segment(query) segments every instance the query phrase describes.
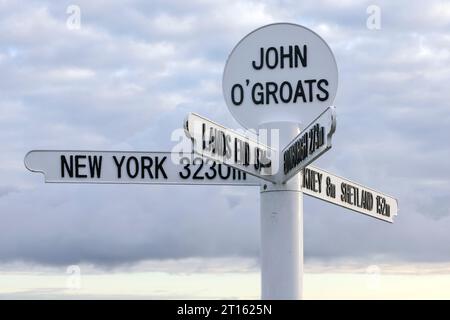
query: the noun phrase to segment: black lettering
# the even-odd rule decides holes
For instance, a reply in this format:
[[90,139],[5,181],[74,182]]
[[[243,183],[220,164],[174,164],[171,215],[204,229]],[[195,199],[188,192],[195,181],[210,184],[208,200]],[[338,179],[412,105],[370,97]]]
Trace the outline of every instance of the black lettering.
[[[230,167],[225,165],[219,164],[219,171],[218,169],[219,177],[222,179],[228,179],[230,175],[231,171]],[[224,166],[227,170],[225,175],[223,174],[222,169]]]
[[310,139],[309,140],[309,154],[312,154],[315,150],[315,143],[314,145],[315,137],[315,126],[312,126],[314,127],[310,129],[309,134]]
[[65,170],[67,170],[68,176],[71,178],[73,178],[73,157],[71,154],[69,157],[70,161],[70,165],[67,161],[66,157],[63,155],[61,155],[61,177],[64,178],[65,176]]
[[[244,94],[242,85],[238,84],[233,85],[233,86],[231,90],[231,99],[233,104],[237,106],[241,105],[244,99]],[[239,91],[239,100],[236,100],[235,94],[235,90],[238,89]]]
[[[285,103],[289,103],[291,101],[293,93],[293,89],[290,83],[291,82],[285,81],[283,82],[282,82],[280,86],[280,90],[279,94],[281,101]],[[287,88],[288,97],[285,97],[285,88]]]
[[306,133],[302,136],[301,146],[300,161],[302,161],[308,157],[308,146],[309,136],[308,132],[304,132]]
[[202,149],[205,150],[206,148],[206,124],[204,123],[202,123]]
[[390,206],[387,202],[386,198],[379,196],[377,196],[376,199],[376,212],[381,215],[385,216],[390,217]]
[[297,83],[297,85],[295,93],[293,102],[296,103],[297,103],[297,99],[300,97],[302,98],[303,102],[307,102],[304,92],[301,79]]
[[329,197],[335,198],[336,193],[335,192],[335,185],[331,182],[331,178],[327,176],[326,179],[326,195]]
[[82,163],[79,162],[80,159],[86,159],[86,156],[84,155],[75,155],[75,177],[78,178],[87,178],[87,175],[85,174],[80,174],[80,169],[85,168],[86,166],[86,164]]
[[318,147],[320,147],[324,145],[325,141],[325,129],[322,125],[322,127],[320,127],[320,130],[318,134],[319,138],[318,136]]
[[[260,83],[258,82],[254,84],[252,88],[252,99],[253,103],[257,105],[264,104],[264,98],[263,85]],[[256,91],[259,87],[259,91],[257,93]],[[255,94],[256,92],[256,96]]]
[[120,180],[121,176],[121,170],[123,163],[125,159],[125,155],[124,157],[123,155],[121,159],[119,163],[116,157],[117,156],[113,156],[113,159],[117,167],[118,171],[117,170],[117,175]]
[[147,156],[142,156],[141,159],[141,178],[144,179],[145,177],[145,171],[147,171],[150,179],[153,179],[153,175],[151,171],[151,168],[153,164],[153,159]]
[[183,162],[185,163],[183,167],[183,170],[187,173],[183,174],[180,170],[179,174],[180,178],[184,179],[188,179],[190,177],[191,173],[190,166],[190,162],[189,158],[185,157],[184,157],[180,159],[180,163],[183,164]]
[[304,82],[308,84],[309,100],[309,102],[313,102],[313,84],[317,81],[314,79],[310,79],[312,80],[304,80]]
[[287,174],[289,170],[288,171],[289,163],[289,159],[288,154],[289,148],[288,150],[284,152],[283,156],[284,162],[284,173]]
[[248,166],[250,163],[250,147],[248,142],[244,142],[244,161],[243,165],[246,166]]
[[239,164],[241,159],[240,155],[241,145],[241,141],[236,138],[235,137],[234,144],[234,149],[235,153],[234,156],[234,160],[236,164]]
[[303,52],[301,52],[299,46],[297,45],[295,45],[295,68],[299,67],[298,66],[298,59],[300,59],[300,61],[303,67],[306,67],[307,65],[307,46],[305,45],[303,45]]
[[96,174],[97,178],[100,178],[102,162],[102,156],[96,157],[98,156],[89,156],[88,158],[89,162],[90,176],[92,179]]
[[210,165],[210,169],[212,172],[212,174],[209,174],[209,172],[205,172],[205,174],[206,178],[210,179],[210,180],[215,178],[217,174],[217,169],[215,168],[216,166],[216,161],[215,163],[213,160],[212,165]]
[[[132,156],[128,158],[126,167],[127,173],[130,178],[134,178],[138,175],[139,171],[139,165],[138,160],[136,157]],[[132,162],[134,163],[133,168],[134,166],[134,172],[132,172]]]
[[305,188],[306,186],[306,178],[307,170],[309,169],[305,168],[302,171],[302,187]]
[[254,168],[255,170],[259,170],[260,168],[260,158],[259,160],[260,154],[260,149],[258,148],[256,148],[254,149],[255,153],[255,159]]
[[225,143],[226,151],[227,151],[226,154],[226,158],[229,159],[230,159],[232,150],[231,149],[231,137],[232,136],[228,135],[227,134]]
[[263,63],[264,49],[262,46],[260,49],[260,62],[259,66],[257,66],[255,60],[252,61],[252,65],[255,70],[259,70],[263,67]]
[[322,174],[318,172],[316,172],[317,179],[318,185],[318,192],[321,193],[322,191]]
[[198,167],[194,173],[193,178],[195,180],[203,180],[204,178],[203,176],[199,176],[199,172],[200,173],[202,168],[203,168],[204,163],[202,158],[196,158],[193,163],[194,163],[195,166],[195,160],[197,160],[198,159],[200,163]]
[[163,165],[165,161],[167,158],[168,157],[164,156],[161,161],[158,161],[161,159],[158,157],[159,156],[155,157],[155,178],[158,179],[159,177],[159,173],[161,173],[165,180],[166,178],[167,180],[167,175],[164,169]]
[[216,152],[215,143],[215,135],[216,129],[212,127],[210,127],[209,130],[209,139],[208,143],[207,150],[209,150],[214,154]]
[[266,104],[270,104],[270,96],[272,96],[274,103],[278,104],[278,100],[276,96],[277,90],[278,92],[278,87],[277,83],[273,82],[266,82]]
[[284,53],[284,47],[282,46],[280,46],[280,68],[283,69],[284,67],[284,59],[287,58],[289,59],[289,68],[293,68],[293,48],[291,44],[288,48],[289,48],[289,53]]
[[[269,47],[266,52],[266,56],[265,54],[266,60],[266,65],[269,69],[273,69],[277,67],[278,63],[278,53],[276,48],[274,47]],[[271,55],[275,58],[273,58],[273,62],[272,64],[270,60],[271,53],[274,53]]]
[[323,84],[326,86],[328,86],[328,81],[325,79],[320,79],[317,84],[318,89],[325,95],[321,96],[322,95],[318,94],[316,96],[319,101],[325,101],[329,98],[329,94],[328,90],[327,90],[321,85]]

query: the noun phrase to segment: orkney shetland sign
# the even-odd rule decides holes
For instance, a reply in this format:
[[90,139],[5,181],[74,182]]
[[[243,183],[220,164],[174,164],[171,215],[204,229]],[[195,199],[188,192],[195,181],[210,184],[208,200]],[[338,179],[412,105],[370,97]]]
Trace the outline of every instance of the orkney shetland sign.
[[303,193],[357,212],[388,222],[393,223],[393,217],[397,215],[398,209],[398,204],[395,198],[356,183],[344,178],[339,177],[330,173],[313,166],[309,166],[303,170],[302,173],[301,185]]
[[250,33],[239,42],[228,57],[223,76],[223,92],[227,106],[234,117],[240,124],[247,128],[255,128],[264,123],[285,121],[301,123],[303,127],[308,124],[328,107],[332,105],[337,91],[338,81],[338,74],[337,67],[333,53],[325,41],[314,32],[302,26],[288,23],[277,23],[264,26]]
[[126,184],[177,184],[186,185],[190,184],[209,185],[237,185],[260,186],[260,180],[236,169],[187,153],[182,154],[166,152],[126,152],[104,151],[30,151],[25,158],[25,165],[30,171],[41,172],[45,175],[45,182],[64,183],[103,183]]
[[307,127],[281,152],[283,160],[283,168],[284,178],[283,182],[286,182],[296,174],[332,147],[331,140],[336,127],[336,122],[335,107],[329,107],[321,114]]
[[278,161],[273,161],[279,152],[244,135],[231,130],[196,114],[190,113],[185,121],[184,125],[186,134],[193,141],[193,151],[199,155],[230,166],[266,180],[274,182],[276,178],[272,175],[278,170]]

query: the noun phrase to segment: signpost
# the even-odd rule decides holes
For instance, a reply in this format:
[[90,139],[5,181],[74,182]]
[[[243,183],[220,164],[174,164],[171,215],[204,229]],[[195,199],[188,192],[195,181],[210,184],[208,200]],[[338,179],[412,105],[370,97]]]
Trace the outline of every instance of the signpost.
[[30,151],[25,157],[25,166],[32,171],[44,173],[46,182],[55,183],[181,184],[260,186],[261,256],[262,299],[298,299],[302,297],[303,274],[303,193],[357,212],[391,223],[398,210],[397,199],[309,165],[332,147],[331,140],[336,128],[336,117],[333,103],[337,88],[338,72],[333,54],[324,40],[311,30],[298,25],[286,23],[276,23],[259,28],[242,39],[232,51],[225,66],[222,85],[226,104],[235,119],[248,129],[278,130],[278,141],[268,141],[274,138],[271,134],[264,143],[224,127],[191,112],[183,124],[186,134],[193,142],[193,153],[149,152],[80,151]]
[[[276,23],[259,28],[247,35],[238,43],[229,56],[224,70],[222,86],[226,104],[236,120],[247,129],[253,128],[280,129],[280,145],[288,145],[299,133],[301,128],[307,128],[309,123],[333,104],[337,90],[338,80],[337,65],[332,51],[323,39],[311,30],[298,25],[286,23]],[[318,146],[313,139],[313,144],[322,151],[301,154],[292,148],[285,151],[286,159],[282,155],[284,176],[277,172],[276,185],[267,184],[261,190],[260,206],[261,214],[261,253],[262,297],[266,299],[297,299],[302,297],[303,251],[303,196],[297,171],[327,150],[328,146]],[[333,121],[328,133],[334,132],[335,120]],[[301,161],[297,160],[306,157]]]
[[224,127],[194,113],[190,113],[185,121],[184,125],[187,136],[193,140],[193,150],[199,155],[228,165],[253,175],[270,181],[274,181],[272,170],[278,170],[273,168],[273,164],[278,164],[278,161],[272,161],[269,157],[277,154],[276,151],[265,145],[251,139],[247,136],[238,133]]

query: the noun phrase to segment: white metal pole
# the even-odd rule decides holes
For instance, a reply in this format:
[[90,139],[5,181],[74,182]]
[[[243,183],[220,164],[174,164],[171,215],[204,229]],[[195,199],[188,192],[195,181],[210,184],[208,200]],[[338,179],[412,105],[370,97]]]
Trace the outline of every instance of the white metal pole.
[[[300,178],[298,174],[285,184],[264,183],[261,188],[260,198],[261,230],[261,299],[301,299],[303,283],[303,195],[300,188]],[[271,146],[275,147],[280,151],[300,132],[298,124],[282,122],[263,125],[259,128],[266,129],[279,129],[279,146],[274,145],[274,141],[270,142]],[[283,169],[281,160],[279,170]]]

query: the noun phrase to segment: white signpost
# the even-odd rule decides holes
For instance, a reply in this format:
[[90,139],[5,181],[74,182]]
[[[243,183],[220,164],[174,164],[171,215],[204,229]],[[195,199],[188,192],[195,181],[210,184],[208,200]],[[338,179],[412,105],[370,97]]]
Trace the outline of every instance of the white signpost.
[[[237,121],[247,128],[280,129],[280,146],[287,146],[299,133],[301,128],[306,128],[309,123],[332,105],[337,91],[338,81],[337,65],[331,49],[322,38],[312,31],[299,25],[284,23],[278,23],[262,27],[250,33],[239,42],[228,57],[223,76],[223,92],[227,106]],[[299,175],[294,174],[304,165],[296,160],[304,157],[288,147],[286,154],[296,154],[282,163],[282,167],[288,167],[283,178],[279,172],[277,181],[287,181],[286,183],[266,184],[261,190],[261,255],[262,299],[297,299],[302,297],[303,255],[303,197]],[[334,133],[335,121],[334,116],[328,133]],[[321,152],[312,152],[320,155],[330,147],[321,146]],[[317,158],[309,153],[305,159]]]
[[332,105],[337,91],[338,72],[334,56],[325,41],[312,31],[302,26],[286,23],[276,23],[259,28],[242,39],[232,51],[225,66],[222,85],[226,104],[236,120],[248,129],[278,130],[278,141],[269,141],[273,136],[266,135],[269,140],[263,143],[224,127],[193,113],[189,114],[183,125],[186,133],[193,143],[193,153],[86,151],[30,151],[25,158],[25,166],[32,171],[44,173],[46,182],[60,183],[185,184],[260,186],[261,242],[261,278],[263,299],[298,299],[302,298],[303,272],[303,193],[357,212],[391,223],[398,210],[397,199],[324,171],[309,164],[331,148],[331,139],[336,127],[335,109]]

